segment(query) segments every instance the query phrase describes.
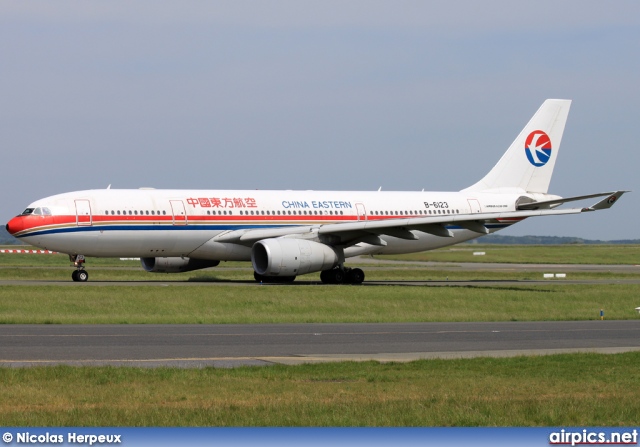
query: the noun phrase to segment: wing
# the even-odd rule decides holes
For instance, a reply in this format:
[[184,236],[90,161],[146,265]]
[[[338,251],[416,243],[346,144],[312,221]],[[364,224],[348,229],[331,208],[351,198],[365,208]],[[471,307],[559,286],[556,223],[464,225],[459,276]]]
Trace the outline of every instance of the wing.
[[[574,214],[610,208],[626,191],[618,191],[613,193],[602,193],[543,202],[528,203],[524,205],[525,209],[512,212],[496,213],[479,213],[463,215],[449,215],[407,218],[403,219],[365,220],[361,221],[310,226],[298,226],[261,229],[251,229],[230,231],[216,236],[213,240],[217,242],[237,243],[248,246],[263,239],[287,236],[304,238],[318,236],[327,244],[349,246],[362,242],[374,245],[387,245],[380,236],[385,235],[408,240],[418,240],[420,235],[415,232],[422,232],[442,237],[453,237],[451,229],[462,228],[481,234],[489,234],[491,225],[507,222],[514,223],[529,217]],[[587,208],[550,209],[550,205],[602,196],[608,197]]]

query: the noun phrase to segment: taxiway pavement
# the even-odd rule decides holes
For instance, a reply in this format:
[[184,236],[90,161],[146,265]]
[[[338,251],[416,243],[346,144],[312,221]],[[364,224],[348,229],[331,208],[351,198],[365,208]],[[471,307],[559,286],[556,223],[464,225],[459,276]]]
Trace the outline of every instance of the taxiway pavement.
[[617,321],[504,322],[460,323],[308,324],[234,325],[0,325],[0,366],[16,367],[59,364],[80,365],[101,365],[201,367],[230,367],[244,365],[292,364],[348,360],[407,361],[430,358],[463,358],[485,356],[541,355],[574,352],[590,352],[613,353],[640,350],[640,319]]

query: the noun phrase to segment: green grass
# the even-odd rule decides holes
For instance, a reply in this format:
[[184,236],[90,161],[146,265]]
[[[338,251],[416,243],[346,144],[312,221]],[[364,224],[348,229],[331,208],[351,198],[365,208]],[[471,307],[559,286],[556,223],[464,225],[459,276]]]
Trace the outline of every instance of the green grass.
[[[503,359],[429,360],[404,364],[344,363],[291,366],[275,365],[269,368],[205,369],[77,367],[0,368],[0,426],[626,426],[636,425],[640,417],[640,352],[614,355],[581,354]],[[313,285],[249,286],[240,282],[253,280],[248,263],[224,263],[214,269],[173,275],[145,273],[138,262],[90,258],[87,263],[92,280],[114,281],[111,285],[97,287],[71,283],[68,258],[61,255],[0,255],[0,279],[64,280],[64,286],[0,286],[0,323],[73,324],[106,323],[249,323],[580,320],[598,319],[602,308],[607,319],[636,319],[640,285],[571,285],[556,281],[541,286],[475,287],[332,286]],[[457,248],[395,258],[451,262],[532,262],[637,263],[637,246],[592,251],[592,246],[532,247],[464,246]],[[412,267],[392,268],[366,264],[367,280],[514,280],[541,279],[542,273],[522,271],[462,271]],[[569,273],[569,279],[637,278],[638,274],[586,273]],[[118,281],[154,281],[158,284],[136,286],[118,285]],[[317,280],[318,274],[301,276],[300,281]],[[485,257],[472,256],[472,251],[487,251]],[[179,285],[185,280],[197,284],[189,287]]]
[[[511,281],[543,279],[543,271],[521,269],[494,271],[450,269],[441,271],[438,267],[426,267],[422,268],[414,266],[402,267],[365,265],[366,282],[375,281],[435,281],[458,280],[462,281],[507,280]],[[87,269],[91,281],[135,281],[172,283],[187,282],[212,282],[239,281],[254,282],[253,271],[250,267],[232,268],[218,267],[199,271],[173,274],[159,273],[149,273],[139,268],[125,267],[107,267],[100,266]],[[73,268],[42,267],[0,267],[0,280],[22,280],[70,282]],[[640,267],[637,272],[630,273],[622,272],[568,272],[568,279],[640,279]],[[300,276],[296,279],[297,283],[310,282],[320,282],[318,272]],[[556,268],[551,272],[560,272]]]
[[553,283],[545,286],[483,287],[327,286],[320,285],[276,286],[212,285],[204,283],[188,287],[169,285],[133,286],[88,286],[81,284],[62,286],[3,286],[0,290],[0,323],[98,324],[103,323],[141,324],[268,323],[353,322],[486,321],[586,320],[599,318],[599,310],[604,308],[606,319],[633,319],[638,317],[634,309],[638,306],[639,286],[620,284],[573,285]]
[[[458,262],[507,263],[573,264],[640,264],[640,244],[636,245],[540,245],[536,246],[522,245],[497,245],[463,244],[447,248],[412,254],[382,256],[375,256],[379,259],[386,259],[410,261]],[[485,251],[485,256],[474,256],[473,252]]]
[[154,369],[95,367],[49,367],[0,370],[0,421],[5,426],[634,426],[640,418],[640,352],[612,355],[584,354],[499,359],[433,360],[404,363],[341,363],[225,369]]

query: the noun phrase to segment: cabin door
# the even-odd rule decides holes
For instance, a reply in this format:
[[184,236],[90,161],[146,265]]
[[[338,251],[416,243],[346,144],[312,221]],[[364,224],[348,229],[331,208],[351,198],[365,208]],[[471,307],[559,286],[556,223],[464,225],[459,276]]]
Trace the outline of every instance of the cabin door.
[[187,225],[187,221],[186,210],[184,204],[181,200],[170,200],[171,210],[172,208],[173,221],[173,225]]
[[80,200],[75,200],[76,214],[76,220],[77,226],[92,226],[92,218],[90,202],[91,201],[84,199]]

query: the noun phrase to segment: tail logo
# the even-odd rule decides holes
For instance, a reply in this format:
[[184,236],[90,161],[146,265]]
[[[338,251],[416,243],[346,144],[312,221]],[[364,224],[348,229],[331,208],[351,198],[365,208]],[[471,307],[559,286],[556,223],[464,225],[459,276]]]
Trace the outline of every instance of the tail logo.
[[537,167],[543,166],[550,160],[552,149],[551,142],[549,136],[543,131],[537,130],[530,133],[526,139],[525,144],[525,152],[528,159],[531,164]]

